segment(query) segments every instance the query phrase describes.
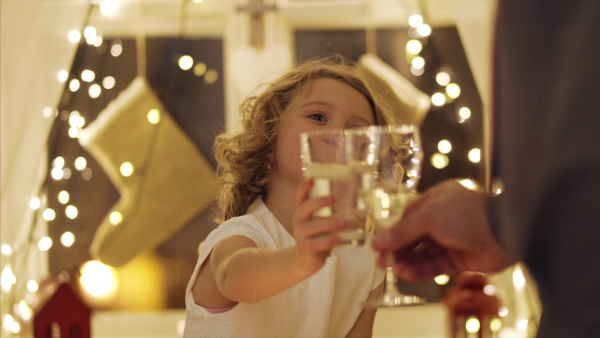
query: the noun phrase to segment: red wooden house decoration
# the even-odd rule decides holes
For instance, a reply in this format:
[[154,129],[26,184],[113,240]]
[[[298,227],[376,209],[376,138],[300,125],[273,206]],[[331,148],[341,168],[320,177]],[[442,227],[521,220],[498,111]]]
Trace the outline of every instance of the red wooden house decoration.
[[78,289],[70,279],[67,273],[63,272],[57,277],[52,277],[46,280],[40,285],[38,293],[39,297],[36,306],[34,307],[33,328],[35,338],[87,338],[91,337],[91,316],[92,310],[82,299],[79,294]]

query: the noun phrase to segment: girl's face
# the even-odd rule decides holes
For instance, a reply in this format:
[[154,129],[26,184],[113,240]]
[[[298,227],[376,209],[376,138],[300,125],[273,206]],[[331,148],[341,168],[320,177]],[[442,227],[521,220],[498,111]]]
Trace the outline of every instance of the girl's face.
[[374,125],[374,114],[368,101],[359,91],[344,82],[327,78],[322,78],[306,85],[292,101],[284,113],[279,125],[279,130],[274,151],[274,165],[271,177],[271,185],[285,184],[289,185],[290,189],[296,189],[297,185],[303,180],[301,168],[300,149],[300,132],[350,129]]

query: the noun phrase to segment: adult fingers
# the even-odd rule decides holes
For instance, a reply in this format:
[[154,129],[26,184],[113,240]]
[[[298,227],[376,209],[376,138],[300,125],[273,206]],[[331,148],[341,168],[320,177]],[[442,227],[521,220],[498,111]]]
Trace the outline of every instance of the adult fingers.
[[422,214],[417,212],[406,216],[392,227],[386,229],[382,229],[378,231],[372,243],[373,248],[377,251],[393,251],[409,249],[421,240],[423,240],[426,236],[426,228],[424,225],[425,221],[421,215]]

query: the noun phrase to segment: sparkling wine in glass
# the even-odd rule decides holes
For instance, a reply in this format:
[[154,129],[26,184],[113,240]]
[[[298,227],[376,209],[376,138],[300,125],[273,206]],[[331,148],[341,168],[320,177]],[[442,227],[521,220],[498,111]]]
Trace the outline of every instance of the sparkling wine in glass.
[[[376,160],[376,168],[370,189],[364,198],[368,204],[370,216],[375,224],[375,232],[379,228],[387,228],[392,226],[401,219],[405,208],[410,201],[416,194],[416,190],[421,174],[421,164],[423,155],[418,127],[413,125],[388,126],[370,127],[367,131],[372,139]],[[384,292],[382,296],[367,306],[390,307],[425,304],[425,300],[419,296],[402,294],[397,286],[397,279],[392,269],[394,262],[394,253],[389,251],[386,255],[386,266]]]

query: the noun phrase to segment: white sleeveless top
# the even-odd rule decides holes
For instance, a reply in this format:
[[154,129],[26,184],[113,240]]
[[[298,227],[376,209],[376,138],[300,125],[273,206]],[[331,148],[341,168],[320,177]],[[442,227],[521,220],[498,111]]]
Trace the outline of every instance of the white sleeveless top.
[[198,261],[187,288],[185,297],[186,307],[186,321],[184,337],[297,337],[301,338],[336,337],[345,337],[351,330],[362,310],[364,303],[372,290],[376,288],[383,280],[383,272],[375,267],[375,255],[368,244],[358,248],[336,248],[327,259],[324,267],[308,279],[274,296],[253,304],[240,303],[228,311],[214,314],[195,303],[191,289],[197,277],[200,267],[219,240],[232,235],[241,235],[252,239],[259,248],[275,249],[295,245],[295,240],[276,219],[263,202],[261,198],[257,198],[251,206],[246,215],[230,219],[211,232],[202,246]]

